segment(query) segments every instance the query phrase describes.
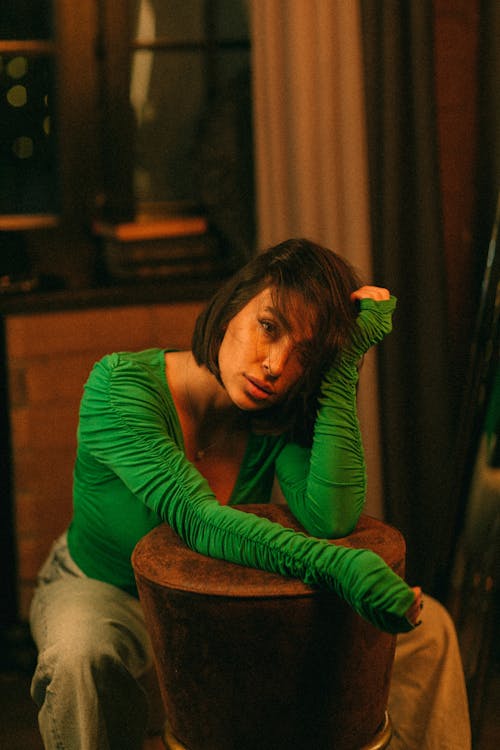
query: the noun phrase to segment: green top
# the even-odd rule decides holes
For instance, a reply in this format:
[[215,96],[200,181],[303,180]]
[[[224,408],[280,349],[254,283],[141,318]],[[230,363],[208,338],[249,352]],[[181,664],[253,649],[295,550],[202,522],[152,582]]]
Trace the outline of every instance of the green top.
[[163,350],[110,354],[96,364],[86,384],[80,412],[77,455],[74,472],[74,516],[67,536],[72,557],[87,575],[136,593],[130,556],[137,541],[159,523],[167,521],[189,546],[203,554],[300,578],[306,583],[332,589],[349,602],[359,614],[388,632],[405,632],[412,627],[403,615],[413,601],[413,591],[372,551],[347,548],[291,530],[230,506],[236,503],[268,503],[275,472],[291,510],[308,532],[316,537],[340,537],[353,530],[363,506],[365,491],[365,468],[356,410],[357,363],[360,356],[390,330],[395,299],[385,302],[362,300],[355,333],[349,348],[325,376],[311,449],[305,449],[280,437],[251,434],[232,497],[228,506],[219,505],[205,478],[185,456],[181,428],[166,378]]

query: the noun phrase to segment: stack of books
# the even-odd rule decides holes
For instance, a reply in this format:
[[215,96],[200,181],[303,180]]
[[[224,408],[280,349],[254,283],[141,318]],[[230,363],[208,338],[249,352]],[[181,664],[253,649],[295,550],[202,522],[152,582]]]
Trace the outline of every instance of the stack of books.
[[177,276],[207,275],[217,271],[218,263],[218,247],[216,239],[210,232],[206,218],[202,216],[178,216],[162,218],[146,218],[131,222],[114,224],[96,221],[92,229],[101,241],[105,267],[110,277],[117,280],[150,279]]

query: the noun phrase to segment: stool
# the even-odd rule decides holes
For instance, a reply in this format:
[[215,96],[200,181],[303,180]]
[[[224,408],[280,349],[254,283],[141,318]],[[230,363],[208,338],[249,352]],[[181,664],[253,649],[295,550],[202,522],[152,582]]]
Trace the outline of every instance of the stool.
[[[350,607],[332,592],[318,591],[294,579],[206,557],[190,550],[169,527],[163,523],[143,538],[135,548],[132,559],[139,592],[153,646],[162,697],[169,720],[164,740],[170,750],[373,750],[387,747],[391,734],[386,709],[396,636],[384,633],[359,617]],[[364,514],[352,534],[336,542],[348,547],[368,548],[378,553],[400,576],[404,574],[405,544],[402,535],[394,528]],[[303,530],[286,507],[276,505],[237,506],[296,530]]]

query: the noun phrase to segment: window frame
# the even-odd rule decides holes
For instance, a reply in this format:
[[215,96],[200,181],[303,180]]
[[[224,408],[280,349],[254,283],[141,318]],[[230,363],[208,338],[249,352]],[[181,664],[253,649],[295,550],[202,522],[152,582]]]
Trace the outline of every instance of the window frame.
[[[96,266],[96,238],[91,230],[96,221],[115,223],[132,222],[149,207],[136,201],[133,188],[133,158],[134,119],[130,98],[130,77],[133,51],[144,48],[175,49],[179,44],[162,40],[134,40],[131,3],[120,0],[102,0],[90,3],[76,3],[72,0],[53,0],[53,37],[49,40],[0,40],[0,50],[9,52],[25,50],[33,54],[51,54],[55,61],[55,104],[53,113],[57,136],[56,149],[59,189],[59,212],[55,214],[29,214],[0,215],[0,230],[19,232],[28,235],[29,251],[34,273],[59,273],[71,288],[101,284]],[[214,70],[212,63],[213,44],[201,40],[196,46],[206,54],[207,95],[213,95]],[[152,206],[153,215],[183,214],[183,210],[173,204]],[[250,44],[249,40],[222,40],[218,46],[226,48]],[[205,23],[215,25],[210,10],[212,3],[207,2]]]

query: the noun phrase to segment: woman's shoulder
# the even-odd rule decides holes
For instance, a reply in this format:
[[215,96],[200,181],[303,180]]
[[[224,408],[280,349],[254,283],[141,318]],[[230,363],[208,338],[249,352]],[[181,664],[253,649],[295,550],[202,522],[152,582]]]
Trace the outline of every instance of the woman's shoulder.
[[85,384],[85,392],[96,389],[101,390],[118,389],[122,386],[127,387],[141,384],[147,388],[151,384],[166,386],[164,356],[166,349],[154,348],[138,351],[124,351],[108,353],[95,363]]
[[99,361],[109,368],[113,368],[127,364],[153,367],[162,364],[164,355],[167,350],[156,347],[137,351],[119,351],[106,354]]
[[161,423],[171,415],[175,415],[175,406],[165,376],[164,349],[155,348],[136,352],[116,352],[105,355],[94,365],[84,386],[80,407],[80,418],[90,416],[94,418],[99,414],[103,418],[109,414],[138,417],[156,422],[159,418]]
[[94,371],[103,371],[113,372],[121,369],[126,370],[130,369],[160,371],[164,371],[164,355],[167,350],[158,348],[150,348],[145,350],[135,351],[119,351],[105,354],[102,358],[95,363],[91,372],[91,377]]

